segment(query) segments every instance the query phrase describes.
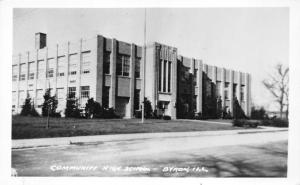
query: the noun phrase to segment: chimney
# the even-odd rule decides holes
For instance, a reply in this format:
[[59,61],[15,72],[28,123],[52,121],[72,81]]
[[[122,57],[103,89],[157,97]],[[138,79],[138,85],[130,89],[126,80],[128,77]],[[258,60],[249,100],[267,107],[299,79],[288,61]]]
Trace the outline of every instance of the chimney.
[[40,33],[35,33],[35,48],[37,49],[41,49],[47,46],[46,42],[47,40],[47,34],[39,32]]

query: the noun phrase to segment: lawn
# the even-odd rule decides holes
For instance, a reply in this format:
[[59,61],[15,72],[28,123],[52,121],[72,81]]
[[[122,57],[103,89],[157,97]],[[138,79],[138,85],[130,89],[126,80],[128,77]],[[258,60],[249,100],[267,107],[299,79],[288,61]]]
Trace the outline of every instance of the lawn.
[[182,120],[178,121],[174,120],[145,120],[145,124],[142,124],[140,119],[83,119],[61,118],[50,118],[50,128],[46,129],[47,118],[39,117],[32,117],[12,116],[12,139],[46,138],[53,137],[67,137],[74,136],[97,135],[117,134],[140,133],[163,132],[176,132],[199,131],[228,130],[239,129],[228,125],[221,124],[201,122],[201,120],[197,121]]

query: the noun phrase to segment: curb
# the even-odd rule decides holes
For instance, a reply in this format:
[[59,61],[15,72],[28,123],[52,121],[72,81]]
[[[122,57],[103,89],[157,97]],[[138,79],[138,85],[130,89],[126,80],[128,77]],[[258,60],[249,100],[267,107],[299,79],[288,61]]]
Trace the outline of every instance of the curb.
[[62,146],[82,145],[89,144],[102,144],[105,142],[116,142],[125,141],[138,140],[166,138],[191,137],[214,136],[228,135],[241,134],[264,133],[271,132],[279,132],[288,131],[288,128],[283,129],[265,128],[260,129],[238,130],[213,131],[207,131],[185,132],[175,132],[153,133],[147,133],[125,134],[105,135],[83,136],[68,137],[52,138],[25,139],[17,140],[12,140],[12,150],[30,149],[37,148],[57,147]]

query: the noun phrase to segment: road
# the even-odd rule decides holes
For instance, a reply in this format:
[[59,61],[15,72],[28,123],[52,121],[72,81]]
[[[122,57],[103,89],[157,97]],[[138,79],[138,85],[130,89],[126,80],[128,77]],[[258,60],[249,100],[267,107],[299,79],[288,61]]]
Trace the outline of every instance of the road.
[[12,167],[16,169],[19,176],[98,176],[102,177],[107,176],[127,176],[166,177],[286,177],[287,173],[287,147],[288,131],[276,132],[227,135],[211,136],[170,137],[164,138],[142,139],[137,139],[121,141],[90,143],[56,147],[18,149],[12,151]]

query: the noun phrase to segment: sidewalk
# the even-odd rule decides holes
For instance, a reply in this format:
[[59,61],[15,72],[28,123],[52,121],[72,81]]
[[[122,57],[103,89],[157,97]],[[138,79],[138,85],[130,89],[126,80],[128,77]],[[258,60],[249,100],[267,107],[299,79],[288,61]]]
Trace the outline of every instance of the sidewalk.
[[261,126],[256,129],[246,129],[236,130],[214,131],[207,131],[185,132],[175,132],[153,133],[145,133],[127,134],[105,135],[86,136],[66,137],[47,138],[31,139],[24,139],[12,140],[12,149],[20,149],[40,147],[48,147],[61,146],[65,146],[73,144],[94,143],[121,141],[146,139],[161,138],[191,137],[206,136],[231,135],[238,134],[260,133],[263,132],[275,132],[288,131],[288,128],[284,128],[266,127]]

